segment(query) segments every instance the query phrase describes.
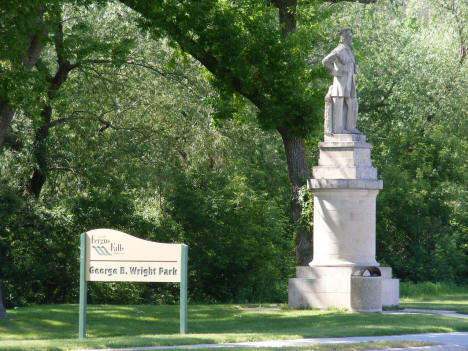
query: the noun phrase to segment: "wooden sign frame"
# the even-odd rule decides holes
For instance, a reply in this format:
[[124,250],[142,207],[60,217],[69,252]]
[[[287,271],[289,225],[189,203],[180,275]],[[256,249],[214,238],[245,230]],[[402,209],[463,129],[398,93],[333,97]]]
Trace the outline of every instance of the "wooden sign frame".
[[[164,244],[143,240],[125,233],[109,229],[96,229],[81,234],[80,249],[80,278],[79,301],[79,330],[78,334],[79,338],[86,338],[87,281],[138,281],[161,282],[180,282],[180,334],[187,334],[187,283],[188,271],[187,267],[188,259],[188,246],[184,244]],[[127,260],[123,251],[126,245],[109,243],[104,241],[104,246],[101,241],[94,245],[89,240],[95,240],[94,237],[89,238],[90,233],[94,234],[99,238],[105,237],[110,234],[116,236],[127,243],[138,242],[138,251],[146,246],[150,248],[149,254],[153,254],[151,250],[160,247],[164,250],[166,257],[168,252],[176,253],[174,260],[150,261],[144,261],[152,263],[156,262],[164,266],[158,269],[149,267],[145,270],[131,267],[130,277],[127,276],[129,272],[126,266],[131,262],[136,262]],[[119,269],[113,268],[101,268],[96,270],[91,266],[91,262],[96,262],[107,267],[111,264],[120,263]],[[164,267],[169,262],[173,265],[179,263],[178,268],[173,267],[172,270]],[[104,272],[102,276],[91,274],[99,271],[99,273]],[[117,252],[116,257],[112,257],[113,251]],[[102,258],[93,260],[93,257]]]

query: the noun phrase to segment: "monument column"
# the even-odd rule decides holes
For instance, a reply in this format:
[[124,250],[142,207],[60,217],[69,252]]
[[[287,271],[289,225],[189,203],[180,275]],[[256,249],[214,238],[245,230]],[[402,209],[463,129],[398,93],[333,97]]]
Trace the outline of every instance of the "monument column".
[[308,188],[312,190],[314,195],[314,247],[313,260],[309,266],[347,266],[351,265],[368,266],[378,266],[375,256],[375,203],[377,194],[382,187],[382,181],[377,179],[377,170],[371,166],[370,151],[371,145],[365,141],[365,136],[361,134],[335,134],[325,136],[325,141],[319,144],[320,155],[318,166],[313,168],[313,178],[308,180]]
[[334,77],[333,84],[328,91],[325,101],[324,141],[319,143],[319,157],[318,166],[313,167],[313,178],[307,181],[308,188],[314,193],[313,248],[313,259],[308,266],[296,268],[296,278],[289,280],[288,302],[291,307],[313,307],[317,308],[338,307],[359,311],[381,311],[383,305],[397,305],[399,297],[399,279],[392,279],[390,267],[380,267],[376,259],[376,198],[384,183],[377,179],[377,171],[371,164],[371,144],[366,142],[366,137],[356,129],[358,108],[354,80],[356,67],[351,49],[351,35],[349,30],[342,30],[340,34],[340,43],[322,62]]

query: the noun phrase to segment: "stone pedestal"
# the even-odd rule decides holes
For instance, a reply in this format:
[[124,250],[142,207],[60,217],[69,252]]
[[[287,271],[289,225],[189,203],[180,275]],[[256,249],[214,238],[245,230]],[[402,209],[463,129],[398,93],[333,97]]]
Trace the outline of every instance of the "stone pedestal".
[[376,197],[383,186],[382,181],[377,179],[377,170],[372,167],[370,153],[371,147],[363,134],[326,134],[324,142],[319,143],[319,165],[313,168],[313,178],[308,180],[308,187],[314,193],[314,245],[313,260],[308,267],[297,267],[296,278],[289,280],[289,306],[294,307],[314,307],[318,308],[339,307],[359,311],[380,311],[383,305],[398,305],[399,283],[398,279],[392,279],[390,267],[380,268],[375,258],[375,237]]

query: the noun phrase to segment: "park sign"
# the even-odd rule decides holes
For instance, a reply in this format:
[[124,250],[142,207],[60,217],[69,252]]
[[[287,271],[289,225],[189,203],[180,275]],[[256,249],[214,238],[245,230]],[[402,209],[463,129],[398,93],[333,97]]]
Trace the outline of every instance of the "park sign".
[[79,337],[83,339],[86,335],[86,315],[87,281],[118,282],[180,282],[180,333],[185,335],[187,328],[187,253],[188,249],[187,245],[160,243],[144,240],[119,231],[108,229],[95,229],[81,234],[80,275],[80,303],[79,326]]
[[143,240],[115,230],[107,229],[97,229],[86,232],[86,252],[88,253],[86,261],[86,281],[119,281],[142,282],[180,282],[182,245],[180,244],[172,244],[160,243]]

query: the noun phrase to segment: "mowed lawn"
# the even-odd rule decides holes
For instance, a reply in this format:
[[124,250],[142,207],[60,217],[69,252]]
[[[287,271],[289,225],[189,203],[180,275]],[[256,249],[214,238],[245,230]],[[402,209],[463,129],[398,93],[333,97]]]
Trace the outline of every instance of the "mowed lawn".
[[427,282],[418,284],[404,283],[401,284],[401,291],[402,295],[400,299],[400,307],[405,308],[433,309],[442,310],[448,310],[455,311],[459,313],[468,314],[468,286],[459,286],[436,283],[436,284]]
[[78,305],[44,305],[8,310],[9,318],[0,320],[0,350],[65,350],[74,348],[161,345],[237,342],[246,341],[319,337],[364,336],[433,332],[468,331],[468,319],[429,315],[384,315],[377,313],[355,313],[337,310],[293,310],[277,305],[262,305],[260,310],[253,305],[225,305],[189,305],[189,334],[184,336],[178,335],[179,325],[179,310],[177,305],[139,305],[125,306],[103,305],[89,305],[87,317],[88,339],[84,341],[77,340],[78,324]]
[[468,314],[468,302],[466,296],[452,296],[446,299],[442,298],[426,298],[422,299],[406,298],[402,298],[400,301],[400,306],[404,308],[430,309],[445,310],[449,310],[464,314]]

